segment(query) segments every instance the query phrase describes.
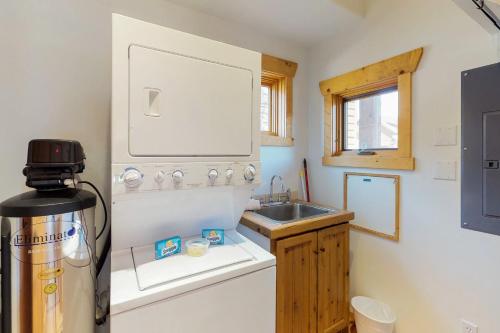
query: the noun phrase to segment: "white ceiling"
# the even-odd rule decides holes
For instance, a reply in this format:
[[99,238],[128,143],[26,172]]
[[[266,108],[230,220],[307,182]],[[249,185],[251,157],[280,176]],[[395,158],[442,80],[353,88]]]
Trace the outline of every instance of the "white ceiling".
[[265,33],[292,41],[305,46],[309,46],[327,38],[355,24],[363,18],[365,7],[365,0],[169,0],[172,2],[185,7],[191,8],[228,21],[237,22]]
[[[452,0],[460,7],[470,16],[479,23],[482,27],[488,31],[493,34],[497,34],[498,30],[490,20],[479,10],[478,10],[476,5],[470,0]],[[486,0],[485,5],[498,17],[500,17],[500,0]]]

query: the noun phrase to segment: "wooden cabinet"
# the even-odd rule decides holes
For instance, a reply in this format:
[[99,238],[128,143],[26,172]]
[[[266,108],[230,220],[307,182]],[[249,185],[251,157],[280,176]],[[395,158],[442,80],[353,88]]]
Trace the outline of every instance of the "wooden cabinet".
[[317,256],[317,232],[311,232],[303,235],[291,237],[278,241],[276,245],[277,267],[277,322],[278,332],[297,333],[307,333],[316,332],[317,322],[317,276],[318,272],[317,267],[318,263]]
[[333,333],[338,332],[347,327],[349,319],[349,286],[348,282],[349,268],[349,229],[347,224],[328,228],[318,232],[318,246],[319,250],[318,263],[318,333]]
[[346,328],[348,323],[348,258],[349,254],[348,233],[348,224],[343,224],[275,241],[274,250],[277,260],[277,333],[334,333],[339,332]]

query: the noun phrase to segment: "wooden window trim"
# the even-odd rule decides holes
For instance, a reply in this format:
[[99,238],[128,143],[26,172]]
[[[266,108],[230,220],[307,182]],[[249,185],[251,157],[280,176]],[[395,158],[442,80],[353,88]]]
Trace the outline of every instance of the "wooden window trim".
[[271,93],[270,128],[270,131],[261,131],[261,145],[266,146],[293,146],[292,126],[293,114],[293,81],[298,65],[290,61],[263,54],[262,57],[262,76],[261,80],[262,84],[271,87]]
[[[354,167],[386,169],[415,170],[415,162],[412,152],[411,115],[412,73],[416,71],[423,52],[423,48],[419,48],[409,52],[390,58],[345,74],[325,80],[320,82],[320,89],[324,99],[324,148],[323,165],[345,167]],[[392,150],[374,150],[375,155],[357,155],[357,151],[343,151],[343,134],[342,117],[343,99],[385,89],[397,85],[398,93],[398,149]]]

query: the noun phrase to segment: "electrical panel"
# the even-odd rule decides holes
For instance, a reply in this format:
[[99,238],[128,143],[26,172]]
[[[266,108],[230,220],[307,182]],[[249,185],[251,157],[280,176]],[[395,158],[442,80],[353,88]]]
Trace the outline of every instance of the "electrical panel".
[[500,63],[462,72],[462,144],[461,225],[465,228],[500,235]]

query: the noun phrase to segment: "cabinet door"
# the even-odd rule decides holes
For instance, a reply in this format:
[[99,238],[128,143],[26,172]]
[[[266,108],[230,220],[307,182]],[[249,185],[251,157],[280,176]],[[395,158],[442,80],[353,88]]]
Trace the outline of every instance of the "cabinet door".
[[319,247],[318,271],[318,333],[333,333],[338,332],[347,327],[349,315],[349,277],[349,231],[348,224],[344,224],[325,229],[318,232],[318,249]]
[[311,232],[306,234],[288,238],[277,241],[276,246],[277,268],[277,333],[317,333],[317,232]]

